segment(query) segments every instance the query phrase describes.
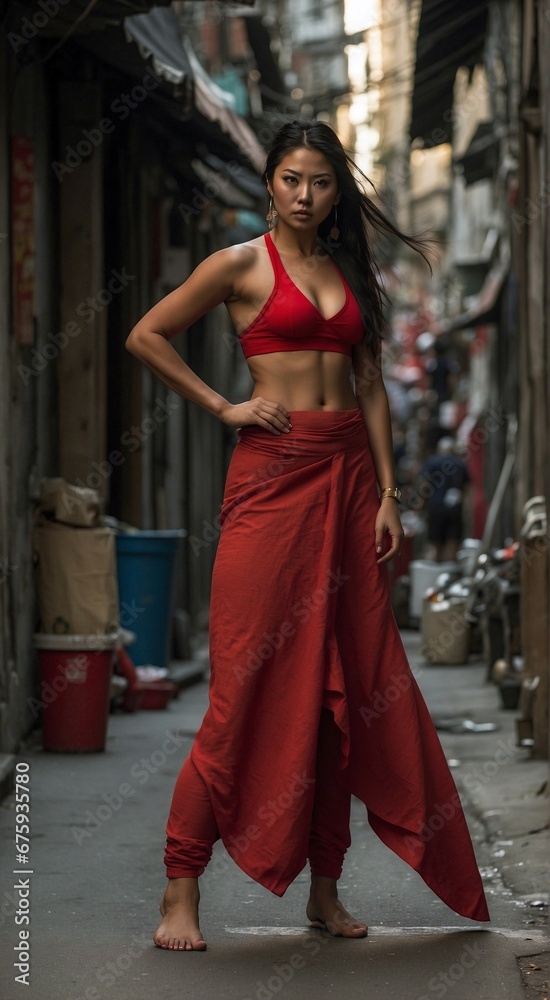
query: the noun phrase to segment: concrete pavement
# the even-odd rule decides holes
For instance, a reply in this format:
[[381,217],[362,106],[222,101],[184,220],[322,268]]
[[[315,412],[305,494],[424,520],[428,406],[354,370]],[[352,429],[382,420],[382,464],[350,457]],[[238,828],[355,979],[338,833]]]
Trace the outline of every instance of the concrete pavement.
[[[31,873],[14,876],[14,795],[7,796],[0,809],[1,995],[7,1000],[23,995],[40,1000],[81,1000],[178,998],[249,1000],[317,1000],[321,997],[423,1000],[448,996],[456,1000],[519,1000],[525,996],[515,956],[537,954],[548,948],[542,895],[548,884],[548,800],[539,792],[547,774],[547,763],[528,760],[526,751],[514,749],[513,713],[500,710],[496,688],[484,683],[484,666],[430,667],[420,659],[418,633],[403,634],[414,670],[435,719],[464,714],[477,721],[496,721],[501,727],[496,733],[439,733],[463,797],[489,901],[492,923],[485,927],[457,916],[435,897],[416,874],[384,847],[368,827],[364,805],[354,799],[352,813],[352,846],[346,861],[339,893],[350,910],[369,921],[370,937],[359,941],[345,941],[308,928],[304,911],[309,879],[305,869],[280,900],[241,872],[218,843],[210,866],[202,880],[201,926],[209,945],[207,953],[167,953],[154,948],[151,938],[165,881],[162,859],[165,821],[175,779],[207,705],[206,682],[185,689],[166,711],[111,716],[105,754],[63,755],[42,752],[38,734],[17,758],[30,764],[32,812]],[[30,986],[15,981],[14,948],[27,925],[30,931]],[[25,887],[12,888],[29,878],[31,924],[16,923],[26,912]]]

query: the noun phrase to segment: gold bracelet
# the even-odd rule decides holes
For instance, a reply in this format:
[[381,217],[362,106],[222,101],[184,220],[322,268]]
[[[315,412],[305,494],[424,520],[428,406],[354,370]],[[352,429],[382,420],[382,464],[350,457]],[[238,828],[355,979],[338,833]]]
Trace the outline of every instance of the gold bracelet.
[[398,503],[401,499],[401,491],[397,488],[384,488],[380,493],[379,499],[381,501],[386,498],[390,498],[395,499]]

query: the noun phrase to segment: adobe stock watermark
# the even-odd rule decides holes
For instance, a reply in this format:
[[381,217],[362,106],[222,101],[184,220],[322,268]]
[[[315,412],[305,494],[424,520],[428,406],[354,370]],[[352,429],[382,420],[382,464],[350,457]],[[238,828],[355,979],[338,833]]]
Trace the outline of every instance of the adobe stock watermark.
[[[125,450],[127,454],[119,449],[113,449],[104,461],[94,460],[91,464],[91,468],[84,481],[81,477],[76,477],[74,481],[76,486],[92,489],[100,489],[109,479],[113,473],[114,469],[120,467],[126,462],[128,455],[136,452],[147,438],[157,431],[158,427],[167,421],[181,406],[181,401],[170,399],[164,400],[157,396],[154,401],[155,405],[150,415],[144,417],[139,424],[133,425],[121,434],[120,443]],[[68,495],[62,499],[67,507],[79,502]]]
[[212,201],[220,196],[232,182],[236,178],[243,172],[243,167],[237,162],[233,160],[224,165],[224,171],[212,171],[211,179],[205,182],[201,191],[198,187],[193,187],[191,202],[182,202],[176,206],[186,224],[201,213]]
[[462,100],[445,109],[440,119],[447,127],[435,127],[423,140],[423,146],[419,149],[430,149],[439,145],[449,142],[449,126],[453,127],[465,120],[471,120],[472,114],[487,97],[491,98],[490,81],[485,74],[477,76],[475,88]]
[[273,653],[281,648],[288,639],[296,635],[300,625],[307,623],[315,613],[328,603],[329,596],[337,592],[351,577],[339,568],[335,570],[330,570],[326,579],[311,594],[303,596],[289,608],[289,617],[271,631],[265,630],[256,649],[247,648],[246,665],[234,664],[233,671],[241,686],[267,662],[272,659]]
[[[411,509],[420,509],[434,496],[435,492],[447,483],[452,482],[456,472],[456,466],[454,458],[450,456],[442,459],[441,468],[427,474],[423,474],[417,490],[408,492],[407,497],[407,506]],[[469,436],[465,454],[460,456],[464,462],[468,461],[489,439],[491,435],[506,424],[506,416],[503,411],[498,411],[491,407],[485,418],[485,425],[474,428]]]
[[550,182],[545,180],[542,183],[534,199],[526,197],[523,203],[523,214],[517,211],[513,212],[512,217],[512,223],[516,232],[521,232],[525,226],[531,225],[535,221],[539,219],[550,204]]
[[271,967],[273,973],[263,980],[257,980],[255,984],[255,993],[250,991],[248,996],[243,1000],[273,1000],[294,978],[297,972],[307,967],[307,960],[314,958],[330,938],[312,934],[312,936],[304,935],[300,943],[305,955],[300,951],[295,951],[287,957],[287,961],[274,963]]
[[[126,974],[143,955],[143,953],[151,949],[151,941],[149,937],[142,937],[134,933],[130,939],[130,943],[127,948],[118,955],[116,959],[109,961],[95,970],[95,979],[103,988],[109,989],[120,982],[121,977]],[[69,998],[72,1000],[102,1000],[106,993],[100,990],[94,985],[89,985],[77,996]]]
[[513,738],[509,737],[507,741],[500,739],[497,744],[497,748],[492,757],[481,764],[475,764],[461,779],[461,783],[470,794],[475,794],[481,790],[483,786],[493,779],[500,770],[518,758],[523,749],[516,746]]
[[250,823],[240,832],[227,838],[226,842],[231,848],[230,854],[225,844],[222,852],[214,851],[206,869],[201,878],[201,883],[205,884],[218,878],[229,870],[231,862],[238,863],[238,858],[248,850],[252,843],[256,843],[264,837],[267,830],[271,829],[282,816],[307,792],[315,786],[316,777],[310,777],[305,770],[301,774],[295,771],[289,776],[290,780],[288,786],[273,797],[262,803],[256,810],[257,823]]
[[[74,651],[74,655],[66,657],[63,664],[59,665],[55,676],[49,681],[42,680],[40,687],[40,699],[30,695],[26,700],[27,705],[35,719],[39,717],[40,712],[55,702],[59,696],[65,692],[71,684],[86,683],[88,671],[94,669],[94,664],[90,658],[89,653],[103,651],[107,648],[111,648],[111,641],[109,635],[98,632],[89,636],[87,651]],[[119,627],[130,629],[135,622],[146,609],[139,607],[134,598],[131,603],[123,600],[119,609]],[[65,634],[61,634],[60,641],[61,645]]]
[[463,978],[467,970],[471,969],[481,960],[485,957],[485,951],[477,941],[473,944],[465,944],[457,960],[429,980],[428,985],[429,994],[425,994],[420,997],[416,997],[415,1000],[434,1000],[434,996],[438,998],[443,998],[453,986]]
[[[285,961],[276,962],[271,966],[272,974],[265,978],[256,981],[254,991],[248,990],[248,996],[243,1000],[273,1000],[277,995],[282,995],[285,988],[294,978],[297,972],[307,967],[308,959],[312,960],[331,939],[331,935],[321,935],[312,929],[309,934],[304,934],[299,942],[300,950],[293,951]],[[345,918],[337,910],[334,914],[333,923],[338,926]]]
[[139,107],[146,99],[152,91],[158,88],[160,81],[150,68],[142,79],[140,84],[136,84],[129,92],[123,92],[110,103],[110,110],[116,118],[104,117],[91,128],[86,128],[81,131],[82,138],[73,146],[66,145],[64,162],[55,160],[50,164],[57,179],[61,182],[91,156],[95,148],[101,145],[107,135],[113,133],[119,123],[127,119],[132,111]]
[[[252,329],[262,314],[265,308],[266,301],[260,306],[255,308],[254,306],[250,307],[246,316],[238,325],[236,330],[224,331],[221,338],[224,345],[232,355],[240,345],[240,338],[247,330]],[[291,298],[284,291],[278,295],[278,306],[284,310],[288,303],[292,306]]]
[[195,556],[218,540],[224,523],[230,522],[239,512],[240,506],[248,499],[267,486],[270,480],[288,471],[287,467],[293,464],[304,451],[304,446],[299,442],[294,443],[291,439],[282,439],[283,446],[278,456],[272,459],[264,466],[248,478],[245,491],[223,508],[213,520],[202,519],[202,532],[200,536],[193,534],[188,537],[188,541]]
[[[26,387],[30,380],[45,370],[50,362],[56,360],[61,352],[67,347],[69,343],[81,334],[83,328],[72,320],[67,322],[62,330],[56,333],[50,332],[47,336],[47,342],[39,348],[32,348],[30,366],[22,364],[17,365],[17,371]],[[110,276],[105,286],[92,295],[86,297],[75,309],[76,314],[88,324],[112,302],[114,297],[120,294],[136,276],[127,273],[125,266],[121,270],[111,269]]]
[[[514,746],[512,738],[507,741],[499,740],[498,747],[492,757],[481,765],[475,765],[471,772],[461,778],[461,783],[469,793],[474,794],[485,784],[493,779],[500,770],[516,758],[519,749]],[[413,852],[418,849],[418,842],[427,843],[438,833],[443,829],[446,823],[451,821],[462,808],[461,801],[458,792],[454,792],[449,801],[435,804],[432,812],[416,836],[408,836],[404,838],[403,844]]]
[[361,356],[361,365],[355,362],[353,368],[353,378],[355,393],[358,397],[370,389],[376,381],[383,378],[384,370],[399,359],[402,352],[402,345],[396,340],[385,342],[383,351],[381,350],[375,358],[369,354]]
[[11,578],[14,573],[20,568],[19,564],[11,563],[9,559],[5,558],[6,559],[0,560],[0,583],[4,582]]
[[374,691],[368,706],[360,706],[359,713],[367,729],[392,707],[400,699],[402,695],[413,687],[413,681],[422,673],[421,669],[415,673],[410,670],[402,673],[392,673],[383,691]]
[[37,7],[38,9],[28,16],[24,16],[21,20],[19,30],[20,33],[13,31],[8,32],[7,38],[15,54],[23,47],[36,38],[42,29],[46,27],[51,19],[55,17],[59,12],[60,8],[69,5],[71,0],[38,0]]
[[542,556],[547,556],[550,546],[550,536],[546,533],[523,539],[519,549],[519,556],[521,563],[530,568],[533,563]]
[[[292,780],[287,789],[282,791],[273,798],[268,800],[258,808],[256,814],[259,821],[264,824],[264,829],[270,829],[282,815],[290,809],[295,803],[300,798],[315,784],[315,778],[309,776],[305,771],[301,774],[295,772],[290,776]],[[258,825],[250,824],[243,833],[235,836],[230,836],[227,841],[232,847],[238,856],[246,851],[252,842],[262,839],[263,831]]]
[[155,774],[164,767],[169,757],[180,750],[186,743],[186,738],[167,729],[162,746],[153,751],[149,757],[143,757],[129,768],[129,777],[133,780],[120,782],[115,790],[101,793],[102,802],[93,809],[86,810],[83,824],[71,827],[72,836],[79,847],[101,829],[115,814],[119,813],[125,803],[136,794],[136,787],[143,787],[150,779]]
[[[465,618],[463,610],[456,609],[449,614],[448,602],[441,602],[443,612],[445,616],[445,627],[441,629],[437,636],[423,641],[421,650],[427,661],[433,664],[438,663],[442,655],[454,646],[457,640],[470,631],[470,622]],[[436,602],[434,613],[438,614]]]

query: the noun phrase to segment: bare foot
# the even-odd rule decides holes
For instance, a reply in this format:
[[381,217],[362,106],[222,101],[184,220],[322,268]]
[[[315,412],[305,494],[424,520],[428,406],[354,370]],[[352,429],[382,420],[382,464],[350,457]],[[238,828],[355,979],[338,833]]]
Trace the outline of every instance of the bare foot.
[[155,945],[160,948],[171,950],[193,950],[204,951],[207,947],[200,930],[198,918],[198,906],[200,898],[197,878],[170,879],[160,906],[160,911],[163,918],[153,938]]
[[337,884],[336,880],[318,876],[312,876],[310,895],[306,910],[306,914],[313,927],[317,927],[328,931],[331,935],[355,938],[367,937],[368,929],[365,923],[354,918],[343,906],[337,895]]

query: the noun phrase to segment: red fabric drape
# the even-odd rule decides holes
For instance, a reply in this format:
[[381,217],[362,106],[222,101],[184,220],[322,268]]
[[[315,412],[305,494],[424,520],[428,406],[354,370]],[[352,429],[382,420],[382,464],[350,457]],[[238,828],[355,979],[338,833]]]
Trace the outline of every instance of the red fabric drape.
[[227,851],[244,872],[280,896],[305,866],[313,805],[317,737],[322,706],[332,710],[339,730],[339,767],[343,783],[366,805],[370,825],[387,846],[412,866],[446,904],[461,915],[479,920],[489,920],[483,889],[460,800],[431,719],[409,665],[391,607],[387,568],[375,565],[374,522],[379,504],[366,430],[359,410],[291,412],[292,432],[277,437],[256,426],[241,429],[228,474],[221,516],[222,528],[212,581],[210,705],[192,748],[193,761],[208,788],[219,832]]

